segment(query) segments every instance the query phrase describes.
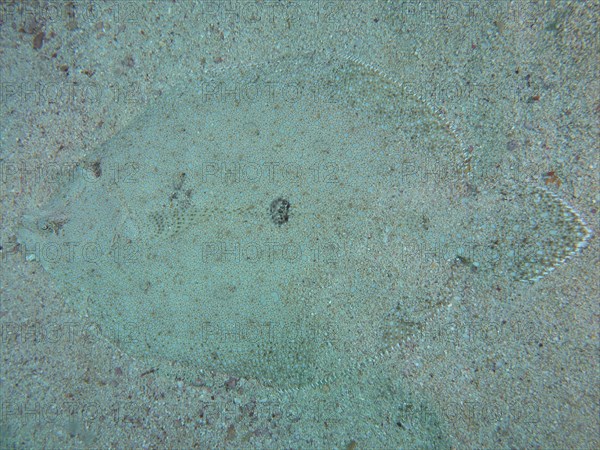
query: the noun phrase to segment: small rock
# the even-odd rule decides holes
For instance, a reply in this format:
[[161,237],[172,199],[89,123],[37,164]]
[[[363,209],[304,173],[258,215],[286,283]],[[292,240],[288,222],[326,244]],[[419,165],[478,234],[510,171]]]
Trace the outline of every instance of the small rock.
[[33,40],[33,49],[38,50],[42,48],[45,36],[45,32],[41,31],[40,32],[36,34]]
[[239,380],[239,378],[231,376],[225,383],[225,386],[228,391],[233,389],[236,387]]
[[224,441],[229,442],[234,441],[236,434],[235,428],[233,424],[230,424],[227,430],[227,434]]
[[516,140],[510,140],[507,144],[507,150],[513,152],[519,150],[520,145],[518,141]]

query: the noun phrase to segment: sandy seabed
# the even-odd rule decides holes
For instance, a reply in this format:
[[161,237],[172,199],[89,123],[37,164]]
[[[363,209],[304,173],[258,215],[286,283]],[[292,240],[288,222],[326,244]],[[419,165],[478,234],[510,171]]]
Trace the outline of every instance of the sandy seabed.
[[93,332],[38,263],[24,259],[14,236],[25,212],[47,201],[54,189],[53,172],[67,170],[120,130],[175,81],[208,70],[244,65],[311,50],[340,52],[377,65],[409,87],[447,118],[473,153],[473,170],[493,178],[512,178],[521,183],[543,185],[570,203],[594,230],[598,230],[598,132],[599,112],[597,2],[404,2],[233,1],[229,2],[43,2],[3,3],[0,7],[0,108],[1,294],[0,448],[408,448],[416,446],[468,448],[599,448],[598,416],[598,250],[595,238],[585,251],[539,282],[508,291],[497,285],[482,293],[464,288],[459,301],[430,330],[383,359],[365,377],[352,381],[341,379],[304,394],[283,393],[225,374],[204,373],[193,383],[162,377],[149,362],[130,357]]

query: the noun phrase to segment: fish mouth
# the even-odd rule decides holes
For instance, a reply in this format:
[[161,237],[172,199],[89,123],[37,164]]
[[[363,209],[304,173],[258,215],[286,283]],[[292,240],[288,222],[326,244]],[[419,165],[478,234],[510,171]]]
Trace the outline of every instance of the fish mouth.
[[34,216],[33,214],[25,214],[21,217],[20,226],[31,233],[35,233],[45,235],[49,233],[53,233],[58,236],[64,225],[70,220],[67,212],[61,209]]

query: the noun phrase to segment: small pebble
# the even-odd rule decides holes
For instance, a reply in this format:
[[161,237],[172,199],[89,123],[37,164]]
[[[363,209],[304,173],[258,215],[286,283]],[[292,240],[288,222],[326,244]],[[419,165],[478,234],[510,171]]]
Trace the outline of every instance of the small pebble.
[[233,376],[229,378],[225,383],[226,390],[230,390],[235,388],[236,387],[239,380],[239,378],[233,377]]
[[40,32],[36,34],[33,40],[33,49],[38,50],[42,48],[44,39],[45,37],[45,32],[41,31]]

